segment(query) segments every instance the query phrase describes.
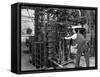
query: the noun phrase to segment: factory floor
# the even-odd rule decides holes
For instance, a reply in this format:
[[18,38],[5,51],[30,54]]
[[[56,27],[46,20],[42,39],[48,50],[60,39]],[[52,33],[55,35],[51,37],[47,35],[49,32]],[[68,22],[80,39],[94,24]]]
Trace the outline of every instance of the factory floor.
[[[31,70],[38,70],[31,64],[30,64],[29,60],[30,62],[30,55],[27,50],[28,50],[28,48],[24,46],[22,46],[22,50],[21,59],[21,70],[24,71],[28,70],[26,71]],[[95,57],[90,57],[89,59],[90,63],[90,67],[95,66]],[[83,68],[84,67],[86,66],[84,57],[82,56],[80,60],[80,64]],[[64,68],[75,68],[75,63],[70,63],[66,65],[65,64]],[[74,59],[74,61],[75,61],[75,60]]]

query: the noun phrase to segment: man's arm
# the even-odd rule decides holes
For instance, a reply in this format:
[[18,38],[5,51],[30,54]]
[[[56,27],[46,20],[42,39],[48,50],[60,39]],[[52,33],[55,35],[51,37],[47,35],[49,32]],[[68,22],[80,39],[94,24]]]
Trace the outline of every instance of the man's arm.
[[65,39],[76,39],[77,38],[77,34],[73,34],[73,35],[69,37],[65,37]]

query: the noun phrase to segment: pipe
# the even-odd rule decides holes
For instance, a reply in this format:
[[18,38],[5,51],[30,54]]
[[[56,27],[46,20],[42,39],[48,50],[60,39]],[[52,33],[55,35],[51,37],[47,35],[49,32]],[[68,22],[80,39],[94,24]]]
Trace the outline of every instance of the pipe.
[[61,68],[63,68],[63,66],[52,60],[50,60],[50,61]]

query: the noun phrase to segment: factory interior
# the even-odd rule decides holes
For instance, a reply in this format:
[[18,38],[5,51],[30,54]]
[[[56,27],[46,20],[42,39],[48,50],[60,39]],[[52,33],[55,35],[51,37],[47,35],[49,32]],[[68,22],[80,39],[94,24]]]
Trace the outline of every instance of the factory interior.
[[[60,8],[56,8],[38,7],[28,7],[25,6],[21,7],[21,69],[22,71],[35,70],[41,70],[56,69],[75,68],[76,58],[78,48],[75,46],[77,45],[73,39],[65,39],[65,37],[69,37],[69,36],[73,35],[73,30],[79,30],[85,36],[88,41],[89,60],[89,67],[95,67],[95,28],[95,10],[76,9]],[[80,59],[80,68],[82,67],[86,67],[86,64],[83,52],[82,55]]]

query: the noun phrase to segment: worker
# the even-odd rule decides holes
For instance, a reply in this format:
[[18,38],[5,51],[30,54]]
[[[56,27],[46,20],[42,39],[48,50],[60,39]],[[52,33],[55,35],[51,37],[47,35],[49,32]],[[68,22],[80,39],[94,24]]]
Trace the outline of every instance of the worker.
[[73,30],[74,35],[73,33],[73,35],[69,37],[65,37],[65,39],[72,39],[76,41],[74,42],[78,45],[75,46],[77,46],[77,50],[76,61],[75,66],[76,68],[80,67],[80,59],[82,55],[83,52],[84,54],[85,59],[86,63],[86,66],[89,67],[89,54],[87,42],[88,42],[85,38],[83,34],[81,34],[79,30],[75,30],[77,31]]

